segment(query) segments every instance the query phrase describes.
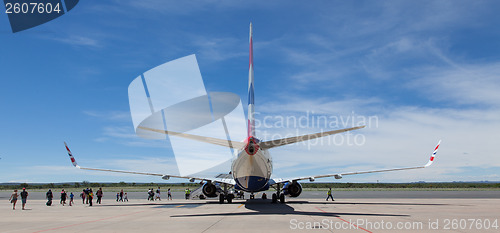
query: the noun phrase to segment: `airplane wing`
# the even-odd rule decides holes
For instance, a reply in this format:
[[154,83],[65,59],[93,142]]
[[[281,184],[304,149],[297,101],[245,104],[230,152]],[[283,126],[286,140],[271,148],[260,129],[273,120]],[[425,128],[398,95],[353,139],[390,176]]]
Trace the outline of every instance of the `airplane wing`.
[[116,170],[108,169],[92,168],[82,167],[78,165],[72,153],[66,143],[65,141],[64,143],[67,151],[71,161],[73,165],[74,166],[79,169],[85,170],[102,171],[119,173],[136,174],[142,175],[157,176],[161,177],[166,180],[170,179],[171,177],[176,178],[180,178],[189,179],[192,183],[196,180],[217,182],[231,185],[235,185],[236,183],[233,178],[223,177],[204,177],[186,176],[182,176],[166,174],[152,173],[140,172],[130,171]]
[[227,140],[215,138],[196,135],[163,130],[156,129],[145,127],[139,126],[138,128],[159,133],[185,138],[198,141],[217,145],[222,146],[239,149],[244,147],[246,145],[242,142],[240,142]]
[[359,127],[345,128],[347,129],[334,130],[330,131],[311,134],[305,135],[286,138],[267,141],[259,143],[259,146],[263,149],[268,149],[281,146],[309,140],[335,134],[341,133],[358,129],[364,128],[366,126],[357,126]]
[[434,161],[436,155],[441,142],[441,140],[440,140],[435,148],[435,149],[428,161],[426,165],[420,166],[411,167],[399,168],[386,169],[378,170],[361,171],[353,172],[348,172],[342,173],[330,174],[311,176],[299,177],[287,179],[277,178],[279,179],[273,179],[270,185],[276,184],[296,181],[303,180],[307,180],[314,181],[316,178],[335,177],[335,179],[340,179],[344,176],[361,174],[374,173],[384,172],[397,171],[405,170],[420,169],[428,167],[432,165]]

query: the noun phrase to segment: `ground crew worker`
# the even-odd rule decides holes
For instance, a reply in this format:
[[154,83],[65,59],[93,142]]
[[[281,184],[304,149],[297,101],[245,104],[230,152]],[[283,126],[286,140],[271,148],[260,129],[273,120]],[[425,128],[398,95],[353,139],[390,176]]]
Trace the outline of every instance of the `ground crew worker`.
[[189,199],[191,191],[190,191],[188,187],[185,191],[185,198],[188,199]]
[[331,198],[333,202],[334,200],[334,199],[332,195],[332,191],[330,187],[328,193],[327,191],[327,196],[326,200],[327,202],[329,198]]

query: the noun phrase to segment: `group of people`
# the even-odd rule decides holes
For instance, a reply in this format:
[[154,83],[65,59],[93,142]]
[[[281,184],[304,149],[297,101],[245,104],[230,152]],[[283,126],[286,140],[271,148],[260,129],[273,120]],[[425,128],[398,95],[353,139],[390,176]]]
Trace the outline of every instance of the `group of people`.
[[[81,199],[82,197],[82,204],[89,204],[89,206],[91,206],[93,205],[93,201],[94,195],[92,188],[86,188],[85,190],[84,188],[80,194]],[[99,203],[102,197],[102,191],[100,187],[101,194],[99,199],[98,197],[98,203]]]
[[117,203],[119,201],[123,201],[121,202],[127,201],[128,203],[128,196],[126,192],[124,193],[123,189],[122,188],[120,192],[117,192],[116,197],[116,199]]
[[148,190],[148,199],[149,201],[153,201],[157,200],[161,201],[161,191],[159,186],[157,190],[156,189],[156,194],[155,196],[155,192],[153,188],[149,189]]
[[[161,189],[159,186],[156,191],[156,193],[153,188],[149,189],[148,190],[148,201],[153,201],[157,200],[161,201]],[[172,196],[170,188],[167,191],[167,200],[172,200]]]
[[[9,199],[9,200],[13,205],[13,210],[15,210],[16,203],[20,195],[22,202],[22,210],[25,210],[25,206],[27,201],[28,193],[24,187],[23,190],[19,195],[16,188]],[[89,204],[89,206],[93,206],[92,205],[94,194],[91,188],[86,188],[88,189],[83,189],[79,196],[82,198],[82,204]],[[155,192],[152,188],[148,190],[148,201],[153,201],[157,200],[161,201],[161,195],[160,186],[156,191],[156,200],[155,197]],[[126,192],[122,190],[116,194],[116,201],[128,201],[128,197]],[[63,188],[60,195],[60,204],[65,205],[68,195]],[[47,201],[46,205],[51,206],[52,204],[53,194],[50,188],[46,194]],[[102,188],[98,188],[100,189],[96,193],[97,199],[96,203],[101,204],[103,193]],[[327,191],[327,202],[330,198],[334,201],[331,188]],[[74,195],[71,191],[69,197],[70,199],[69,204],[71,207],[74,203]],[[191,192],[188,187],[185,191],[185,198],[189,199]],[[172,196],[170,187],[167,192],[167,200],[172,200]],[[263,194],[262,199],[267,199],[267,195]]]
[[25,206],[27,201],[28,194],[29,195],[25,188],[23,188],[23,191],[19,194],[17,193],[18,191],[16,188],[13,193],[12,192],[10,199],[9,197],[9,201],[13,204],[13,210],[15,210],[15,208],[17,201],[20,195],[22,202],[22,210],[25,210]]
[[[74,203],[74,195],[71,191],[69,195],[67,193],[63,188],[60,194],[60,204],[62,204],[64,206],[66,203],[67,198],[69,197],[69,204],[71,207]],[[46,205],[49,206],[53,205],[52,204],[52,201],[54,196],[50,188],[46,194],[47,201]]]

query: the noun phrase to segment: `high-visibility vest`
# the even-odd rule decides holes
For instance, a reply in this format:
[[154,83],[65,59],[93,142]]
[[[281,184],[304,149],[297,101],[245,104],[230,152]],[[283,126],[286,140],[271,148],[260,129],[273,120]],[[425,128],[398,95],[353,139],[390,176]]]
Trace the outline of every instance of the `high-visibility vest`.
[[327,195],[331,195],[331,191],[330,189],[327,193]]

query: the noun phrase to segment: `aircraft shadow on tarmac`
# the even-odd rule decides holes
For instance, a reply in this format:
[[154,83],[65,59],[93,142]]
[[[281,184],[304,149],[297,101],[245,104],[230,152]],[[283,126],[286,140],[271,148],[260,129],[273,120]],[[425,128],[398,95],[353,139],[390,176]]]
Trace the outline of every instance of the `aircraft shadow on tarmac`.
[[442,206],[449,205],[449,204],[429,203],[400,203],[380,202],[342,202],[322,201],[289,201],[286,203],[303,204],[324,204],[345,205],[400,205],[404,206],[405,205],[426,206]]
[[[208,201],[203,203],[160,203],[156,202],[144,203],[132,203],[120,202],[116,204],[106,204],[102,205],[94,204],[95,207],[116,206],[124,207],[129,206],[131,207],[136,206],[151,206],[154,208],[178,208],[182,206],[184,208],[194,208],[203,205],[220,205],[219,201]],[[402,203],[380,202],[346,202],[318,201],[287,201],[287,203],[292,204],[314,204],[337,205],[381,205],[412,206],[410,205],[419,206],[444,206],[450,204],[426,203]],[[268,200],[255,199],[253,200],[233,200],[233,204],[223,204],[226,205],[238,205],[245,204],[246,209],[254,210],[260,212],[264,212],[268,209],[274,210],[281,209],[276,206],[289,206],[287,205],[277,204],[273,204]]]
[[[330,217],[351,216],[371,216],[402,217],[406,217],[410,215],[394,214],[370,213],[359,213],[333,212],[311,211],[296,211],[294,208],[287,204],[271,204],[269,200],[248,200],[244,203],[246,209],[253,211],[251,212],[211,213],[207,214],[198,214],[178,215],[174,215],[170,217],[188,217],[221,216],[241,216],[264,215],[293,215],[316,216]],[[290,201],[289,204],[320,204],[321,202],[294,201]],[[337,203],[328,202],[328,204],[335,204]],[[396,204],[394,203],[388,203],[391,204]]]

